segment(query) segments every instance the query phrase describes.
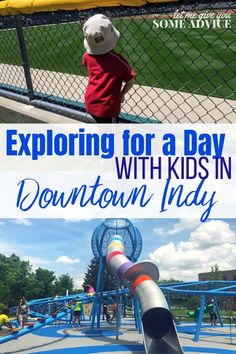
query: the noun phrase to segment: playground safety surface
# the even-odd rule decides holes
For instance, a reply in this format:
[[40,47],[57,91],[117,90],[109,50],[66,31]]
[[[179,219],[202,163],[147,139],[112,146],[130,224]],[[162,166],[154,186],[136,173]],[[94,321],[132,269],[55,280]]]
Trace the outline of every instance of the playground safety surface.
[[[81,328],[76,327],[74,328],[67,324],[57,323],[51,326],[44,327],[36,331],[8,342],[0,346],[0,354],[28,354],[32,353],[43,354],[94,354],[98,353],[135,354],[145,354],[142,336],[135,328],[133,320],[125,320],[119,330],[119,339],[116,340],[115,324],[107,325],[104,320],[101,323],[101,328],[91,331],[89,323],[84,321]],[[211,326],[208,324],[203,324],[200,334],[199,342],[195,343],[193,339],[195,328],[195,324],[182,324],[177,326],[181,344],[185,354],[195,353],[210,354],[236,354],[236,325],[220,327],[221,326]]]

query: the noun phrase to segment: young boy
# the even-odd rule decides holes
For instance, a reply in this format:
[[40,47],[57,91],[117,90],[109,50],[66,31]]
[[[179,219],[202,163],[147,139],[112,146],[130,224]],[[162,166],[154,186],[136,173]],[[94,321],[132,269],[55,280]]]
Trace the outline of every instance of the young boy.
[[23,330],[25,324],[27,321],[29,313],[29,307],[25,298],[26,297],[22,297],[20,300],[18,307],[17,305],[16,313],[20,326]]
[[5,314],[0,314],[0,329],[4,324],[9,330],[13,331],[13,328],[10,322],[10,321],[9,317]]
[[76,319],[80,328],[81,322],[81,316],[82,306],[82,302],[77,298],[76,297],[75,305],[73,311],[73,315],[74,315],[72,326],[75,327],[76,323]]
[[[118,54],[113,50],[119,38],[120,34],[109,19],[105,15],[97,14],[87,20],[83,26],[84,40],[84,45],[87,51],[84,55],[83,60],[83,65],[87,66],[89,80],[85,95],[85,103],[87,112],[92,116],[97,123],[114,123],[118,122],[118,117],[121,110],[121,105],[124,101],[125,95],[131,88],[134,82],[135,72],[129,65],[122,55]],[[121,88],[124,81],[125,85]]]

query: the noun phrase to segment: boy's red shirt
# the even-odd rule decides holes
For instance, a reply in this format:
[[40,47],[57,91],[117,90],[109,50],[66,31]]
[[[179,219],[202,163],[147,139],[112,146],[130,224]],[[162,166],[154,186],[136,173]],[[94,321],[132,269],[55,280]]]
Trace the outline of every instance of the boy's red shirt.
[[123,81],[126,82],[133,78],[135,74],[134,70],[129,65],[122,55],[118,54],[112,51],[102,55],[91,55],[85,52],[82,63],[87,67],[89,80],[85,95],[85,103],[87,112],[98,117],[117,117],[119,114],[121,109],[120,94]]

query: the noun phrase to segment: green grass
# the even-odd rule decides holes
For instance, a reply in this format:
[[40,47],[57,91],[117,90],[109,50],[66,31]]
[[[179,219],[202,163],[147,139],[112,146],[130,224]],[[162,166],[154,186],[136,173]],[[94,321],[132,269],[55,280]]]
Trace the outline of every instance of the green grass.
[[[236,15],[232,16],[232,29],[195,29],[191,28],[179,29],[153,29],[153,19],[140,20],[118,19],[114,21],[121,34],[116,51],[124,54],[136,71],[136,82],[143,85],[226,98],[236,99],[236,85],[235,70],[236,44],[235,40],[236,20]],[[41,69],[80,75],[87,75],[86,70],[81,64],[82,56],[84,52],[81,24],[62,24],[51,26],[28,28],[24,29],[31,67]],[[15,31],[0,31],[0,63],[20,65],[20,58]]]

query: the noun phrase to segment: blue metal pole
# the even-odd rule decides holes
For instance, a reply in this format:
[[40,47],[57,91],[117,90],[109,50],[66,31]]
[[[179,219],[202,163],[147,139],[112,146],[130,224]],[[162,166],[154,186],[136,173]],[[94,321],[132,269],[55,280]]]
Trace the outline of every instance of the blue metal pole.
[[137,327],[136,327],[141,335],[142,332],[142,324],[140,314],[140,309],[139,302],[136,298],[135,301],[135,308],[137,323]]
[[222,328],[224,326],[223,321],[221,316],[219,307],[217,301],[216,297],[214,295],[213,300],[214,298],[214,304],[218,319],[219,319],[219,322]]
[[101,311],[101,297],[99,294],[98,298],[97,302],[98,300],[97,315],[97,328],[100,328]]
[[126,299],[126,295],[124,293],[123,298],[123,303],[124,301],[123,308],[124,308],[123,317],[126,318],[126,301],[127,303]]
[[206,298],[204,294],[201,298],[201,304],[200,311],[196,327],[196,329],[194,337],[194,341],[197,342],[198,342],[201,328],[204,312],[205,307],[206,303]]
[[98,303],[97,320],[97,328],[100,328],[101,312],[102,299],[102,295],[104,287],[104,279],[105,267],[103,259],[101,259],[100,261],[100,265],[99,269],[101,266],[99,277],[99,285],[98,283],[99,289]]
[[92,332],[94,330],[95,322],[96,315],[97,311],[97,299],[95,299],[95,302],[94,300],[92,310],[92,315],[91,325],[90,327]]
[[[65,319],[67,324],[69,321],[69,313],[68,313]],[[67,307],[67,302],[68,301],[64,300],[64,306]]]
[[120,328],[121,324],[122,312],[122,296],[120,293],[119,299],[118,314],[119,318],[118,316],[118,325]]
[[138,326],[137,311],[137,306],[135,297],[134,299],[133,297],[133,303],[134,313],[135,327],[137,330]]
[[138,317],[137,315],[138,321],[138,328],[140,335],[142,332],[142,323],[140,313],[140,308],[139,301],[137,301],[137,313]]
[[116,314],[115,312],[116,318],[115,318],[116,320],[116,340],[118,340],[119,336],[119,280],[117,277],[116,282],[116,302],[114,306],[116,305]]
[[92,310],[92,314],[91,329],[93,332],[95,325],[95,320],[97,316],[97,328],[101,327],[100,326],[100,320],[101,302],[101,298],[98,297],[98,294],[103,290],[104,280],[104,260],[101,258],[99,262],[99,266],[97,279],[96,290],[96,298],[93,304]]

